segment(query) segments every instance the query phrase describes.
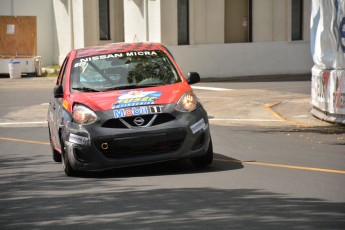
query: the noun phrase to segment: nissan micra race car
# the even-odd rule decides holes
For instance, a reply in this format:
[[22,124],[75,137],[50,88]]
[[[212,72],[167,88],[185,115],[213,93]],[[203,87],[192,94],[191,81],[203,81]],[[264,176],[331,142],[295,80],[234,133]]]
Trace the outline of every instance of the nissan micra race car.
[[51,98],[47,118],[53,159],[57,162],[62,162],[64,171],[67,176],[77,175],[79,171],[98,171],[116,168],[165,161],[181,159],[190,159],[194,166],[203,167],[212,163],[213,157],[213,151],[207,114],[200,102],[189,85],[200,81],[199,73],[193,72],[189,73],[186,79],[169,51],[162,45],[155,43],[115,43],[105,45],[73,50],[68,54],[63,63]]

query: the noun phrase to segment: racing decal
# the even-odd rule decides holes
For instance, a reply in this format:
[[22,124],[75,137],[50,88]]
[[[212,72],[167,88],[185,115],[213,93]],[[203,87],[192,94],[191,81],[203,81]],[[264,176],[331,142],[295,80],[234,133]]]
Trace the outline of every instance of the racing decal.
[[119,58],[125,57],[144,56],[157,56],[158,54],[154,51],[130,51],[132,52],[120,53],[113,53],[95,56],[90,57],[80,58],[80,62],[74,64],[74,68],[77,67],[81,66],[85,66],[87,62],[91,61],[95,61],[99,60]]
[[63,102],[63,107],[67,110],[69,105],[68,101],[64,99]]
[[150,105],[155,103],[162,94],[162,92],[156,91],[131,91],[125,93],[117,98],[116,102],[113,106],[113,109],[117,108],[121,108],[135,106],[146,105]]
[[208,126],[205,122],[203,118],[202,119],[198,121],[198,122],[191,126],[190,127],[192,131],[193,135],[194,134],[203,129],[204,130],[205,130],[209,127]]
[[115,109],[114,112],[114,117],[117,118],[127,117],[134,116],[142,115],[155,114],[162,113],[163,109],[161,108],[164,106],[142,106],[140,107],[135,107],[123,109]]
[[86,145],[88,141],[88,138],[77,135],[71,133],[69,137],[69,142],[70,142],[78,144]]

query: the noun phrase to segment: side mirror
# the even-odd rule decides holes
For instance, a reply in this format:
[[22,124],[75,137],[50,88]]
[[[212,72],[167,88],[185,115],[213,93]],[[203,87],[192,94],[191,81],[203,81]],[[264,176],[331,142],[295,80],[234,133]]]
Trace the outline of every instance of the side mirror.
[[63,96],[63,89],[62,85],[56,85],[54,88],[54,97],[57,98],[62,98]]
[[187,80],[188,84],[194,84],[200,82],[200,75],[196,72],[190,72],[189,71]]

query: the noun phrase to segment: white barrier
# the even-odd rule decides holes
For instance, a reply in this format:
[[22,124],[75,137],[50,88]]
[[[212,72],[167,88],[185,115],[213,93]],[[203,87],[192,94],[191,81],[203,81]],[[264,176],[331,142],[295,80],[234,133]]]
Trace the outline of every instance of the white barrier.
[[345,114],[345,70],[323,70],[316,66],[312,67],[312,89],[311,93],[312,97],[312,105],[316,107],[325,112],[333,114]]
[[312,69],[312,86],[311,93],[313,109],[312,113],[319,118],[327,121],[345,124],[345,0],[331,0],[327,1],[321,0],[312,0],[311,25],[311,51],[315,65]]

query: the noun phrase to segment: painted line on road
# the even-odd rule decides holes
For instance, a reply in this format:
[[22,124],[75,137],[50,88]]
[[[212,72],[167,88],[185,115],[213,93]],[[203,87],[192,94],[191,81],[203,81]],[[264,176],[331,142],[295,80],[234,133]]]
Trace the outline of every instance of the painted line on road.
[[[321,168],[306,167],[278,164],[260,162],[248,161],[233,160],[229,160],[217,158],[213,159],[216,161],[226,162],[239,163],[245,164],[256,165],[283,168],[295,169],[311,171],[315,171],[331,173],[344,174],[345,174],[345,171],[341,170],[336,170]],[[0,137],[0,140],[6,141],[10,141],[28,143],[44,145],[48,145],[51,143],[47,142],[42,142],[29,140],[19,139],[12,138]]]
[[39,144],[44,145],[48,145],[51,143],[47,142],[42,142],[29,140],[19,139],[12,138],[0,137],[0,140],[7,141],[22,142],[26,143]]
[[228,91],[233,89],[222,88],[214,87],[195,86],[190,86],[194,89],[208,90],[215,91]]
[[0,123],[0,127],[4,126],[19,125],[17,126],[28,125],[43,125],[47,124],[47,121],[34,121],[32,122],[6,122]]
[[265,109],[268,111],[274,116],[290,124],[292,124],[299,127],[302,127],[309,128],[314,126],[307,125],[294,121],[289,120],[279,114],[272,109],[275,106],[281,104],[281,102],[275,102],[277,103],[273,103],[265,105]]
[[213,160],[218,161],[227,162],[238,163],[254,165],[258,165],[265,166],[282,168],[295,169],[310,171],[326,172],[329,173],[345,174],[345,171],[341,170],[337,170],[321,168],[308,167],[298,166],[289,165],[279,164],[268,163],[252,161],[246,161],[232,160],[228,160],[216,158]]
[[274,119],[276,120],[270,119],[243,119],[237,118],[239,119],[235,118],[209,118],[209,121],[238,121],[255,122],[283,122],[283,120],[278,120]]

